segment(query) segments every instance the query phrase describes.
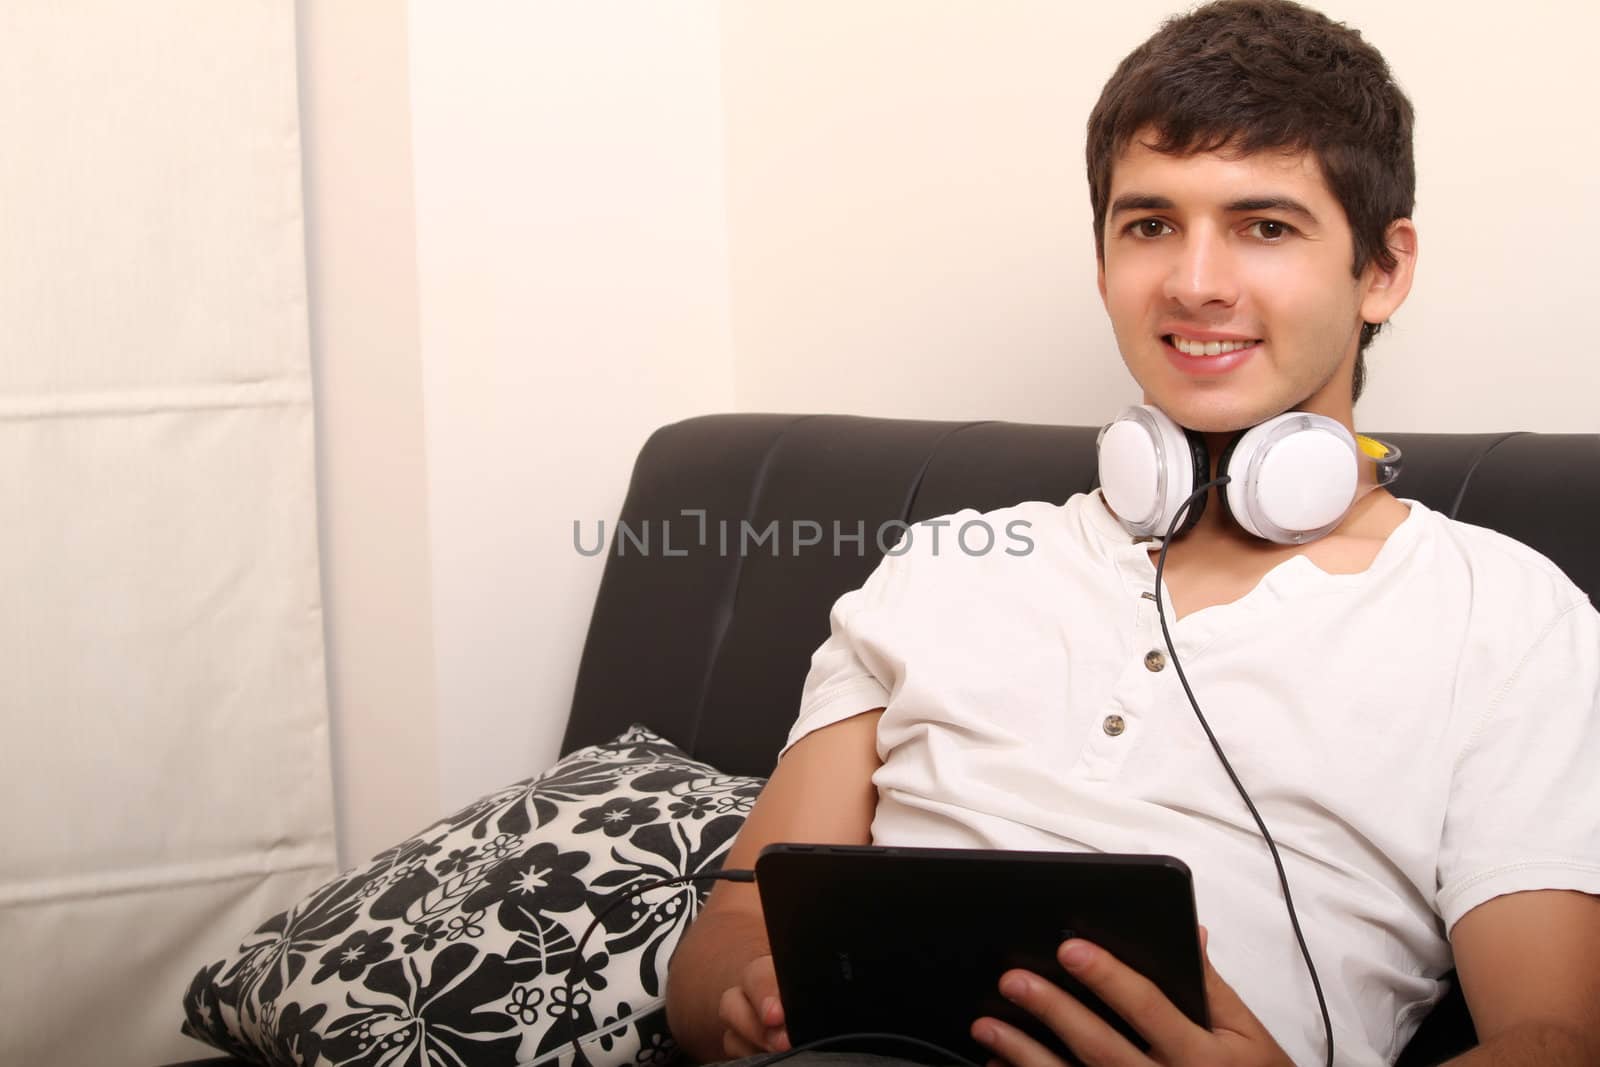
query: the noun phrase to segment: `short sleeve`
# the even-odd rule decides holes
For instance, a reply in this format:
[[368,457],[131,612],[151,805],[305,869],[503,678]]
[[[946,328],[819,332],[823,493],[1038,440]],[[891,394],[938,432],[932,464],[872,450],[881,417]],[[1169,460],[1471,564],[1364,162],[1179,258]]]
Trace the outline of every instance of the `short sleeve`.
[[1493,897],[1526,890],[1565,889],[1600,894],[1600,616],[1586,599],[1580,599],[1547,624],[1489,704],[1458,760],[1448,801],[1439,856],[1437,907],[1448,931],[1463,914]]
[[891,610],[904,578],[906,562],[902,558],[908,543],[904,538],[886,554],[862,586],[839,597],[830,613],[830,635],[814,653],[803,687],[799,713],[779,756],[808,734],[858,714],[887,705],[896,686],[898,671],[881,643],[872,636],[883,632],[883,620]]

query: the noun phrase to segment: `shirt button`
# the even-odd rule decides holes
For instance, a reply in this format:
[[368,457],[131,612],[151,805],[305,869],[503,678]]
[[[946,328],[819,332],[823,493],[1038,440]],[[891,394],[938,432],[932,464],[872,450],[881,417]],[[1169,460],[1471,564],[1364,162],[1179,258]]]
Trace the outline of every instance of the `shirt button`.
[[1105,717],[1102,724],[1103,732],[1109,736],[1115,737],[1121,735],[1125,729],[1125,721],[1121,715],[1111,714]]
[[1159,650],[1152,650],[1145,655],[1144,659],[1144,663],[1148,670],[1152,672],[1158,672],[1162,670],[1166,663],[1166,656]]

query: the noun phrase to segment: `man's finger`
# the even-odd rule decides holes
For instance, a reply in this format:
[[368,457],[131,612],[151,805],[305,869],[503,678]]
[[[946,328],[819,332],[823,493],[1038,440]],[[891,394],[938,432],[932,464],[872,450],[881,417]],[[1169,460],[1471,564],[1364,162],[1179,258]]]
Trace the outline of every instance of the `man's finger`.
[[[970,1032],[974,1039],[994,1053],[999,1059],[1016,1067],[1061,1067],[1061,1061],[1054,1054],[1027,1035],[1007,1024],[990,1017],[982,1017],[974,1023]],[[1084,1057],[1089,1064],[1098,1062]]]
[[719,1017],[727,1033],[736,1034],[742,1042],[751,1046],[753,1050],[750,1055],[764,1050],[759,1045],[764,1039],[764,1028],[760,1023],[743,990],[738,987],[731,987],[725,990],[719,1003]]
[[762,1054],[765,1050],[755,1047],[731,1030],[725,1030],[723,1034],[723,1048],[725,1057],[731,1060]]
[[[1010,971],[1001,978],[1000,987],[1001,994],[1043,1022],[1083,1061],[1096,1067],[1121,1067],[1125,1065],[1149,1065],[1150,1061],[1133,1044],[1098,1014],[1055,984],[1028,971]],[[1052,1055],[1050,1062],[1057,1063]]]
[[1237,993],[1223,979],[1213,966],[1208,953],[1208,929],[1201,924],[1198,928],[1202,954],[1203,978],[1210,1020],[1214,1029],[1237,1030],[1241,1015],[1254,1018]]
[[1212,964],[1208,953],[1203,951],[1204,983],[1212,1031],[1225,1031],[1252,1036],[1266,1033],[1265,1028],[1236,992],[1222,977]]
[[[1068,972],[1080,981],[1146,1040],[1160,1059],[1182,1061],[1187,1049],[1192,1051],[1197,1041],[1209,1033],[1183,1014],[1155,984],[1104,950],[1085,941],[1074,939],[1063,943],[1057,957]],[[1122,1036],[1101,1021],[1120,1041]]]
[[742,975],[742,985],[749,1003],[754,1007],[757,1018],[764,1027],[771,1028],[781,1027],[784,1022],[784,1014],[781,1005],[773,960],[770,955],[763,955],[750,961]]

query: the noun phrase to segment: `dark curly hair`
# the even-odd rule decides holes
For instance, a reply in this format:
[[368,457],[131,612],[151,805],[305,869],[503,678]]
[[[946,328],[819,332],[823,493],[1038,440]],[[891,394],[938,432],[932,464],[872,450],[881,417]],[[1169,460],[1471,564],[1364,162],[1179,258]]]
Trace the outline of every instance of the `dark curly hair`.
[[[1225,149],[1245,155],[1263,150],[1310,151],[1318,160],[1326,182],[1348,218],[1354,241],[1353,273],[1359,275],[1372,260],[1389,270],[1397,263],[1384,238],[1390,222],[1412,216],[1415,193],[1412,105],[1394,81],[1384,58],[1353,29],[1288,0],[1220,0],[1171,19],[1122,61],[1104,88],[1089,119],[1086,153],[1097,254],[1103,262],[1105,225],[1113,162],[1143,130],[1154,135],[1147,143],[1154,151],[1179,155]],[[1364,354],[1383,324],[1366,322],[1362,328],[1353,383],[1354,399],[1359,399],[1365,384]]]

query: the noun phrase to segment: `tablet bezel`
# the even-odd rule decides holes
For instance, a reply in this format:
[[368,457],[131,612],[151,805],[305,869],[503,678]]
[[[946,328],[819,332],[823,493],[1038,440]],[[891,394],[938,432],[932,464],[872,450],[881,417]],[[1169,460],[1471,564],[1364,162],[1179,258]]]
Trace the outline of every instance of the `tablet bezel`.
[[[981,1063],[993,1056],[970,1037],[970,1024],[984,1014],[1013,1023],[1071,1064],[1069,1050],[1039,1021],[998,994],[998,979],[1010,967],[1025,967],[1070,991],[1143,1049],[1146,1045],[1128,1025],[1060,967],[1054,953],[1063,939],[1079,935],[1105,948],[1146,975],[1196,1024],[1209,1027],[1191,872],[1181,860],[1167,855],[1039,852],[775,843],[763,849],[756,862],[757,880],[791,1046],[854,1032],[892,1032],[917,1037]],[[862,1042],[828,1046],[931,1062],[941,1060],[910,1045]],[[1056,905],[1064,899],[1076,902],[1064,914]]]

